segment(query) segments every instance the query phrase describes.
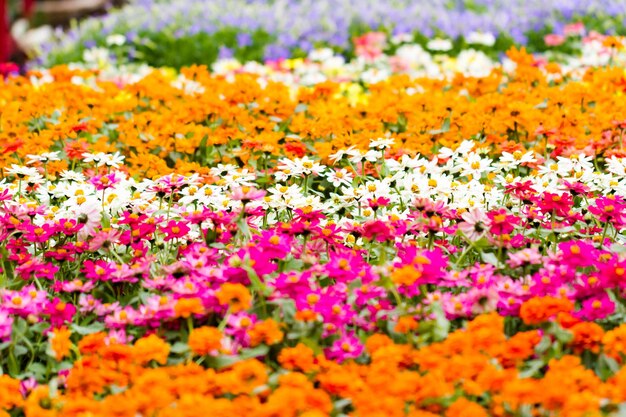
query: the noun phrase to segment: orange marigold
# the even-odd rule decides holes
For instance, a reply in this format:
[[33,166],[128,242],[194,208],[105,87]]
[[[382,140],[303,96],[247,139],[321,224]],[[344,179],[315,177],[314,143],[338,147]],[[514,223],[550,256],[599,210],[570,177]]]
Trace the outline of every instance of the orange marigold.
[[9,410],[10,409],[17,406],[21,406],[23,402],[22,400],[22,396],[20,393],[20,382],[16,379],[14,379],[7,375],[0,375],[0,410],[5,409]]
[[54,354],[56,360],[60,361],[65,357],[69,355],[72,344],[70,340],[71,331],[64,326],[60,328],[54,329],[50,337],[50,346]]
[[389,336],[382,334],[372,334],[367,340],[365,344],[366,351],[371,354],[384,347],[389,346],[394,344],[393,340]]
[[152,335],[137,340],[134,346],[133,351],[135,359],[140,363],[143,364],[147,363],[153,360],[162,365],[166,364],[170,351],[170,345],[153,333]]
[[193,353],[202,356],[212,354],[219,350],[223,346],[221,341],[223,336],[220,330],[214,327],[203,326],[192,330],[189,336],[188,343],[189,347]]
[[83,337],[78,343],[78,349],[82,355],[89,354],[97,353],[101,348],[105,346],[106,334],[103,332],[96,332],[98,333],[89,334]]
[[461,397],[454,402],[446,411],[445,416],[448,417],[463,417],[467,416],[476,417],[488,417],[488,414],[484,408],[478,404],[467,399],[463,397]]
[[404,317],[399,317],[394,330],[399,333],[406,334],[413,331],[417,330],[418,324],[414,317],[410,316],[402,316]]
[[253,347],[263,343],[267,345],[273,345],[283,341],[284,333],[280,329],[279,324],[271,318],[264,321],[260,321],[254,324],[247,332],[250,337],[250,343]]
[[626,354],[626,324],[623,324],[618,327],[606,332],[602,338],[602,343],[605,353],[610,356],[616,358]]
[[314,351],[310,348],[302,343],[300,343],[294,347],[282,349],[278,357],[278,362],[283,368],[291,371],[298,370],[304,372],[308,372],[316,368],[315,362]]
[[420,278],[422,274],[420,271],[409,265],[407,265],[400,268],[394,270],[391,275],[391,280],[397,285],[412,285]]
[[574,306],[570,300],[563,298],[558,298],[550,296],[546,296],[544,297],[534,297],[523,303],[520,310],[520,316],[525,324],[533,325],[542,323],[562,312],[571,312]]
[[588,350],[595,353],[598,353],[600,349],[600,343],[604,335],[604,331],[602,327],[596,323],[592,322],[581,322],[571,327],[569,330],[573,333],[574,337],[570,344],[573,346],[575,352],[580,353],[584,350]]
[[225,305],[229,305],[230,311],[234,313],[249,309],[251,306],[252,298],[250,292],[243,284],[224,283],[216,293],[216,296],[220,304]]
[[196,297],[191,298],[182,298],[177,301],[174,308],[176,317],[188,318],[193,314],[204,314],[205,310],[201,300]]

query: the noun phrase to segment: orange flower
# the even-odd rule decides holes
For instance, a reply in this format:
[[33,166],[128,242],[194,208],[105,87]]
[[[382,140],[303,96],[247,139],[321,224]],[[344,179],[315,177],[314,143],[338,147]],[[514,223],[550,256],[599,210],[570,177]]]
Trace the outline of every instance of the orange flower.
[[280,329],[280,325],[271,318],[264,321],[260,321],[254,324],[247,332],[250,337],[250,343],[252,347],[256,346],[262,343],[269,345],[277,344],[283,340],[284,333]]
[[190,298],[182,298],[177,301],[174,308],[176,317],[188,318],[193,314],[199,315],[204,313],[205,311],[204,307],[200,298],[195,297]]
[[82,355],[97,353],[100,349],[104,347],[105,345],[106,334],[103,332],[96,332],[98,333],[89,334],[83,337],[78,343],[78,349]]
[[414,317],[410,316],[404,316],[399,318],[395,327],[394,331],[405,334],[417,330],[418,324]]
[[23,402],[21,393],[20,392],[20,382],[16,379],[14,379],[7,375],[0,375],[0,411],[4,409],[9,410],[14,407],[21,406]]
[[544,297],[535,297],[523,303],[520,310],[520,316],[525,324],[540,324],[550,319],[559,313],[572,311],[574,306],[570,300],[562,298],[557,298],[550,296],[546,296]]
[[571,327],[569,330],[573,333],[574,337],[570,344],[573,346],[575,352],[580,353],[584,350],[588,350],[595,353],[598,353],[600,349],[600,343],[604,335],[604,331],[602,327],[596,323],[590,322],[580,322]]
[[623,324],[618,327],[606,332],[602,338],[602,342],[603,348],[605,353],[610,356],[615,358],[619,358],[626,355],[626,324]]
[[393,340],[389,336],[382,334],[372,334],[367,340],[365,344],[366,349],[368,353],[372,354],[383,347],[393,345]]
[[216,293],[216,296],[220,304],[229,306],[231,313],[236,313],[250,308],[251,306],[252,298],[250,292],[243,284],[224,283]]
[[250,359],[234,364],[232,369],[225,373],[221,381],[223,390],[228,393],[235,394],[251,393],[255,389],[265,384],[268,379],[267,370],[264,364],[255,359]]
[[410,265],[407,265],[396,269],[392,272],[391,279],[396,285],[411,285],[415,283],[415,281],[421,277],[421,272]]
[[476,417],[488,417],[488,414],[484,408],[478,404],[461,397],[454,402],[446,411],[445,416],[448,417],[463,417],[467,416]]
[[306,345],[301,343],[291,348],[283,348],[278,357],[278,363],[284,368],[291,371],[298,370],[304,372],[308,372],[315,369],[315,362],[314,351]]
[[54,329],[50,337],[50,346],[55,355],[55,359],[59,361],[65,357],[69,355],[72,344],[70,340],[71,331],[64,326],[64,327]]
[[153,360],[162,365],[166,364],[170,349],[170,345],[153,333],[152,335],[142,338],[136,341],[133,350],[134,357],[139,363],[144,364]]
[[217,351],[222,347],[222,341],[223,336],[219,329],[212,327],[203,326],[192,330],[189,336],[188,343],[189,347],[194,354],[202,356],[212,354]]

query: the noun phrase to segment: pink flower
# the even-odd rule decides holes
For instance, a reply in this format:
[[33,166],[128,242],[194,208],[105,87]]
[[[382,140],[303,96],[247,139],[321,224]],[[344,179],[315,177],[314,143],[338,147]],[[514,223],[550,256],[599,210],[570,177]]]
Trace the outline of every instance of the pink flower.
[[267,258],[276,259],[283,259],[287,254],[291,252],[291,246],[293,243],[293,237],[277,232],[279,231],[263,230],[260,236],[257,240],[257,246],[264,254]]
[[536,248],[527,248],[518,252],[512,253],[509,256],[507,263],[510,267],[515,268],[519,267],[525,264],[527,265],[534,264],[540,264],[543,258],[542,256]]
[[46,309],[46,314],[49,314],[51,326],[55,328],[61,327],[64,323],[72,321],[73,317],[76,312],[76,308],[72,304],[63,302],[60,298],[55,298],[52,303],[49,304]]
[[97,175],[89,179],[89,182],[94,185],[97,190],[105,190],[112,187],[120,181],[120,179],[116,177],[115,173],[104,175]]
[[487,215],[490,221],[489,228],[490,226],[490,232],[496,235],[509,234],[513,231],[515,227],[521,220],[516,216],[508,214],[506,209],[502,208],[497,210],[490,211]]
[[592,321],[605,318],[615,312],[615,303],[611,300],[606,292],[603,292],[599,295],[593,296],[582,302],[582,308],[575,315],[580,318],[587,321]]
[[583,36],[585,33],[586,29],[584,23],[580,22],[578,22],[574,23],[568,24],[564,26],[563,31],[566,36]]
[[381,242],[392,240],[394,237],[393,233],[389,226],[387,222],[384,222],[380,220],[370,220],[364,223],[361,229],[361,233],[363,237],[371,240],[375,240]]
[[106,231],[100,231],[95,234],[89,241],[89,250],[96,251],[101,248],[108,249],[117,242],[121,234],[119,230],[110,229]]
[[363,345],[353,332],[343,335],[333,343],[329,349],[326,349],[326,354],[327,358],[342,362],[348,359],[354,359],[361,355],[364,349]]
[[50,237],[56,233],[55,227],[48,224],[43,224],[40,226],[29,224],[25,226],[25,238],[29,241],[35,243],[42,243],[47,241]]
[[595,204],[588,207],[590,213],[594,214],[601,222],[611,222],[613,226],[619,229],[626,224],[626,205],[623,198],[619,196],[603,196],[595,200]]
[[546,192],[542,194],[540,199],[534,200],[544,214],[550,213],[560,217],[567,217],[574,203],[573,199],[569,193],[557,194]]
[[57,223],[57,231],[66,235],[70,236],[75,234],[85,225],[80,223],[75,219],[60,219]]
[[177,238],[181,238],[185,236],[190,230],[186,223],[181,221],[170,220],[165,227],[161,227],[161,231],[166,234],[165,241],[169,241]]
[[475,207],[469,211],[462,214],[461,216],[464,221],[458,225],[459,231],[460,229],[469,241],[478,241],[483,235],[486,230],[489,219],[481,208]]
[[253,187],[244,186],[239,188],[235,189],[230,197],[233,200],[242,201],[244,204],[250,201],[256,200],[260,199],[264,197],[267,191],[257,189]]
[[381,32],[370,32],[358,37],[354,38],[355,52],[358,57],[362,57],[367,60],[372,61],[381,55],[385,46],[386,40],[386,35]]
[[5,341],[10,341],[12,332],[13,318],[9,313],[3,310],[0,310],[0,341],[7,342]]
[[100,259],[95,261],[89,260],[85,260],[82,270],[86,277],[92,280],[97,281],[108,281],[113,273],[115,273],[117,270],[115,263],[111,262],[107,262]]
[[565,37],[561,35],[555,34],[549,34],[545,36],[544,37],[544,41],[547,46],[553,47],[558,46],[564,43],[565,41]]
[[35,388],[39,385],[34,377],[30,377],[20,381],[20,392],[25,399],[29,393]]

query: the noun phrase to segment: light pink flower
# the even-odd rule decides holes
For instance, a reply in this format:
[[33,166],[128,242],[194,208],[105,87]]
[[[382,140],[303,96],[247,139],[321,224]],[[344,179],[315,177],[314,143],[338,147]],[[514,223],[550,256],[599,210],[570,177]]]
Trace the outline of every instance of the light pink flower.
[[544,41],[547,46],[549,46],[553,47],[558,46],[564,43],[566,38],[562,35],[554,34],[549,34],[545,36],[544,37]]
[[473,207],[470,211],[463,213],[461,217],[464,221],[457,226],[470,241],[478,241],[483,235],[488,226],[489,219],[483,210],[477,207]]

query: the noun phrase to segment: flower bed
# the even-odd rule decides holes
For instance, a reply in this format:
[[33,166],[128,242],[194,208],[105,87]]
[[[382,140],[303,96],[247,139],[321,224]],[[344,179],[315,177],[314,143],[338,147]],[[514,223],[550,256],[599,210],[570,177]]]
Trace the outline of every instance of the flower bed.
[[55,67],[5,79],[1,91],[0,269],[0,411],[6,415],[165,415],[321,415],[502,416],[535,415],[597,416],[618,414],[624,401],[624,231],[626,223],[623,74],[619,38],[602,38],[593,57],[602,57],[602,67],[581,59],[577,65],[558,65],[512,48],[504,65],[494,63],[478,78],[437,64],[438,74],[419,73],[421,66],[391,69],[377,80],[362,74],[389,64],[389,56],[377,56],[333,74],[323,66],[332,58],[263,66],[227,67],[212,75],[203,67],[184,68],[181,73],[147,68],[140,74]]

